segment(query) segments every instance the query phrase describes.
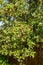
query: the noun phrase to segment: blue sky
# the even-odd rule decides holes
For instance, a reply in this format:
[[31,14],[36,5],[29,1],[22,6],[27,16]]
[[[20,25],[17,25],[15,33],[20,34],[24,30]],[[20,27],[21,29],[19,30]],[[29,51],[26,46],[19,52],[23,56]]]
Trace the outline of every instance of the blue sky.
[[[0,21],[0,26],[4,24],[2,23],[4,22]],[[9,2],[7,0],[4,1]],[[1,5],[0,4],[0,6],[1,6]]]
[[0,20],[0,26],[4,25],[3,24],[2,20],[1,22]]
[[7,0],[4,1],[9,2]]

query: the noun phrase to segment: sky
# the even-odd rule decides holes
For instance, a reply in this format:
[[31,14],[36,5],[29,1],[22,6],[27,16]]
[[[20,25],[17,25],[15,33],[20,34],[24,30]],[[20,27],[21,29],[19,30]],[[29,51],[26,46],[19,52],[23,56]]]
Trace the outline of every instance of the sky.
[[[0,26],[4,25],[3,24],[2,20],[1,22],[0,20]],[[5,0],[5,2],[9,2],[6,0]],[[1,6],[1,5],[0,4],[0,6]]]
[[4,25],[3,24],[2,20],[1,22],[0,20],[0,26]]
[[4,1],[9,2],[7,0]]

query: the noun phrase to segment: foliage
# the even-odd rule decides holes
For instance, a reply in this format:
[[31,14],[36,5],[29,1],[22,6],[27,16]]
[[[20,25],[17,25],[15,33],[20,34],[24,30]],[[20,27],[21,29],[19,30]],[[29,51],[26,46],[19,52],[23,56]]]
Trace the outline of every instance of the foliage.
[[9,63],[8,62],[5,58],[4,56],[0,55],[0,65],[12,65]]
[[[25,59],[25,57],[32,56],[32,55],[34,52],[32,50],[34,46],[35,45],[33,41],[31,41],[30,37],[31,39],[32,30],[30,26],[23,22],[20,22],[17,21],[13,22],[13,26],[12,24],[9,24],[9,26],[5,28],[5,27],[1,30],[0,35],[1,33],[0,38],[1,36],[0,42],[1,43],[0,46],[1,51],[0,49],[0,54],[7,55],[11,56],[12,54],[15,58],[20,59]],[[18,23],[17,24],[17,22],[18,22]],[[24,30],[24,28],[25,28],[25,29]]]
[[21,61],[25,60],[25,57],[26,59],[29,55],[31,58],[31,55],[34,59],[34,56],[35,52],[33,48],[34,48],[36,44],[40,42],[41,43],[43,43],[43,13],[42,0],[37,1],[31,0],[27,1],[29,0],[8,0],[8,2],[3,1],[5,0],[0,0],[0,22],[1,20],[4,24],[1,26],[0,31],[0,54],[9,56],[13,56],[13,58],[17,59],[18,62],[23,62]]

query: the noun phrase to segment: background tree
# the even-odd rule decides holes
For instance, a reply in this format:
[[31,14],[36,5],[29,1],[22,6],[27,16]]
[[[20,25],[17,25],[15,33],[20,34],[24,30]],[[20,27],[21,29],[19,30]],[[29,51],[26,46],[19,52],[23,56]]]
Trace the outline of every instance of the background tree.
[[43,11],[42,4],[42,0],[37,0],[39,1],[35,0],[37,1],[33,0],[8,0],[8,2],[5,2],[5,0],[0,0],[0,21],[2,21],[3,25],[1,26],[0,33],[0,54],[6,56],[10,56],[14,58],[15,60],[16,58],[18,62],[23,65],[22,62],[23,64],[23,59],[24,61],[26,57],[27,58],[29,55],[31,58],[31,55],[34,59],[34,56],[35,52],[33,48],[38,44],[36,43],[43,43]]

